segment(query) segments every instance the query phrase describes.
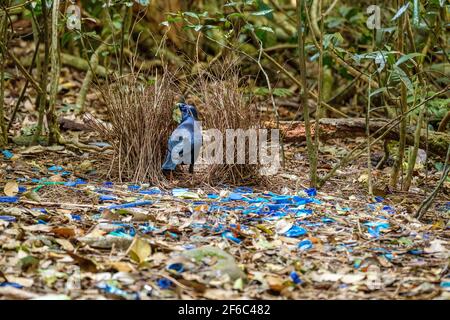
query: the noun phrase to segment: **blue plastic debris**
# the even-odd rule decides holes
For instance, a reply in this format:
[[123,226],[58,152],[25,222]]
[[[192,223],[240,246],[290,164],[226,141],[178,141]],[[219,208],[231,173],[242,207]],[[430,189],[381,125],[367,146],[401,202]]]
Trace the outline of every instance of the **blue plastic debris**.
[[2,282],[1,284],[0,282],[0,287],[13,287],[18,289],[22,289],[24,286],[20,284],[12,282]]
[[367,222],[369,223],[364,223],[364,225],[369,227],[368,229],[368,233],[373,237],[379,237],[380,235],[380,230],[389,228],[389,223],[383,222]]
[[152,188],[147,190],[143,190],[139,191],[139,194],[152,195],[160,194],[162,193],[160,189],[155,187],[156,188]]
[[141,187],[138,185],[129,185],[128,187],[128,191],[134,192],[139,190]]
[[4,196],[0,197],[0,203],[14,203],[18,202],[19,198],[20,197],[14,196]]
[[375,198],[374,198],[377,203],[379,203],[384,201],[384,198],[380,196],[375,196]]
[[140,298],[139,294],[137,293],[129,293],[123,290],[111,285],[103,283],[97,285],[98,288],[108,294],[116,295],[129,300],[139,300]]
[[288,231],[284,233],[285,236],[290,237],[298,237],[306,234],[307,232],[305,229],[296,225],[293,225]]
[[23,193],[27,191],[27,188],[23,186],[19,186],[18,189],[18,193],[20,193],[18,194]]
[[112,201],[117,199],[117,197],[116,196],[108,195],[100,195],[99,198],[100,201]]
[[167,289],[171,287],[173,283],[169,280],[165,278],[162,278],[157,281],[157,285],[162,289]]
[[446,280],[448,281],[442,281],[440,284],[441,287],[444,288],[449,289],[450,287],[450,281]]
[[424,252],[422,250],[418,249],[411,249],[413,250],[409,250],[408,253],[411,254],[416,255],[420,255]]
[[223,233],[222,232],[222,236],[227,239],[232,241],[238,244],[242,242],[242,240],[238,238],[235,237],[232,232],[228,231],[227,231]]
[[107,209],[110,210],[118,209],[131,208],[141,206],[149,205],[153,204],[153,201],[149,201],[147,200],[145,201],[139,201],[122,204],[116,205],[112,205],[108,207],[100,208],[100,211]]
[[105,182],[103,184],[104,189],[105,188],[111,188],[113,187],[113,183],[109,181]]
[[291,204],[292,202],[292,197],[290,196],[275,196],[277,197],[272,197],[271,201],[277,204]]
[[314,188],[308,188],[310,189],[306,189],[305,191],[308,196],[313,197],[317,195],[317,190]]
[[231,193],[229,196],[229,200],[237,201],[242,200],[245,198],[241,195],[243,194],[237,193]]
[[79,215],[71,214],[71,218],[74,220],[79,221],[81,221],[81,216]]
[[59,171],[63,171],[63,168],[60,166],[51,166],[51,167],[47,169],[50,171],[55,171],[55,172]]
[[298,245],[298,248],[303,251],[305,251],[311,249],[313,247],[313,243],[308,239],[304,239],[306,240],[302,240]]
[[43,225],[47,224],[47,222],[43,220],[39,219],[38,221],[37,219],[37,224],[45,224]]
[[233,190],[236,193],[250,194],[253,193],[253,189],[249,187],[238,187]]
[[16,217],[10,216],[0,216],[0,220],[6,221],[9,222],[14,222],[16,221]]
[[75,187],[79,185],[87,184],[87,182],[85,180],[81,179],[77,179],[74,181],[67,181],[64,185],[64,186],[71,187]]
[[8,150],[2,150],[2,153],[5,159],[9,160],[14,156],[13,153],[12,153]]
[[182,263],[173,263],[167,266],[167,270],[172,271],[170,272],[180,273],[184,272],[184,267]]
[[331,223],[335,222],[335,220],[330,218],[325,218],[325,217],[320,220],[324,223]]
[[301,284],[302,282],[302,281],[299,276],[297,272],[293,271],[290,274],[290,276],[292,280],[295,284]]

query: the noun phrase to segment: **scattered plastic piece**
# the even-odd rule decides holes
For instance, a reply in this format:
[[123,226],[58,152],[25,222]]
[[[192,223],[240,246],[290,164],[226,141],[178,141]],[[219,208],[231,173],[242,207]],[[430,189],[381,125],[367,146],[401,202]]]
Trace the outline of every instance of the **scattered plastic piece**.
[[298,237],[306,234],[307,232],[305,229],[296,225],[293,225],[288,231],[283,234],[287,236],[288,237]]
[[380,196],[375,196],[375,198],[374,198],[377,203],[379,203],[384,201],[384,198]]
[[129,185],[128,188],[129,191],[133,192],[138,191],[141,187],[137,185]]
[[18,289],[22,289],[24,286],[17,283],[11,282],[2,282],[1,284],[0,282],[0,287],[13,287]]
[[71,214],[71,218],[74,220],[79,221],[81,221],[81,216],[79,215]]
[[149,205],[153,204],[153,201],[135,201],[137,202],[124,203],[126,204],[112,205],[111,206],[104,208],[99,209],[102,210],[106,210],[104,209],[113,210],[118,209],[131,208],[141,206]]
[[109,195],[100,195],[99,198],[100,201],[112,201],[117,200],[117,197]]
[[306,189],[305,191],[308,196],[313,197],[317,195],[317,190],[314,188],[308,188],[310,189]]
[[103,283],[100,283],[100,284],[96,286],[101,290],[108,294],[111,294],[116,295],[129,300],[139,300],[140,298],[138,293],[129,293],[123,290],[111,285]]
[[37,224],[45,224],[43,225],[47,224],[47,222],[41,219],[39,219],[38,221],[37,219]]
[[232,232],[228,231],[227,231],[223,233],[222,232],[222,236],[227,239],[232,241],[238,244],[242,242],[242,240],[238,238],[235,237]]
[[108,188],[112,188],[113,187],[113,183],[109,181],[103,183],[103,187]]
[[184,272],[184,267],[182,263],[174,263],[167,266],[167,270],[168,270],[175,273],[180,273]]
[[299,276],[297,272],[293,271],[290,274],[290,276],[292,280],[295,284],[301,284],[302,282],[302,281]]
[[3,150],[2,153],[5,159],[10,160],[14,155],[13,153],[8,150]]
[[160,194],[162,193],[160,189],[156,187],[154,188],[152,188],[147,190],[143,190],[139,191],[139,194],[152,195]]
[[47,169],[50,171],[55,171],[55,172],[59,171],[63,171],[63,168],[60,166],[51,166],[51,167]]
[[0,198],[0,203],[14,203],[18,202],[19,198],[16,196],[3,196],[1,197]]
[[15,222],[16,221],[16,217],[10,216],[0,216],[0,220],[11,222]]
[[173,283],[169,280],[165,278],[162,278],[157,281],[157,285],[162,289],[167,289],[171,287]]
[[27,188],[23,186],[19,186],[18,191],[18,193],[23,193],[27,191]]
[[298,245],[298,248],[303,251],[305,251],[311,249],[313,247],[313,243],[308,239],[304,239],[306,240],[302,240]]

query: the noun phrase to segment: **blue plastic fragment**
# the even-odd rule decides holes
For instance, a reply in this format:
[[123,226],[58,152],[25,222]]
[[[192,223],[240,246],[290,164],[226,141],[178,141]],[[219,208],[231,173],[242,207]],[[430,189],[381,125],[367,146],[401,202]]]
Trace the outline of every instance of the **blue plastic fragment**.
[[218,199],[219,197],[219,195],[215,194],[209,194],[206,196],[210,199]]
[[127,238],[131,238],[135,236],[136,232],[134,228],[132,227],[128,228],[120,228],[116,230],[109,233],[109,235],[118,237]]
[[9,222],[14,222],[16,221],[16,217],[10,216],[0,216],[0,220],[6,221]]
[[292,203],[292,197],[290,196],[276,196],[271,198],[272,201],[277,204],[288,204]]
[[157,281],[157,285],[162,289],[167,289],[171,287],[173,283],[169,280],[165,278],[162,278]]
[[227,239],[232,241],[238,244],[242,242],[242,240],[238,238],[234,237],[233,233],[229,231],[224,231],[226,232],[222,233],[222,236]]
[[39,219],[38,221],[37,219],[37,224],[45,224],[43,225],[47,224],[47,222],[41,219]]
[[140,298],[139,294],[137,293],[129,293],[123,290],[111,285],[103,283],[97,285],[98,288],[108,294],[111,294],[119,296],[126,299],[130,299],[139,300]]
[[134,191],[138,191],[140,188],[140,186],[138,185],[129,185],[128,188],[128,190],[133,192]]
[[2,150],[2,153],[5,159],[6,158],[8,160],[9,160],[14,156],[13,153],[12,153],[8,150]]
[[148,205],[153,204],[153,201],[145,200],[147,201],[139,201],[128,203],[116,205],[112,205],[108,207],[100,208],[100,211],[107,209],[110,210],[118,209],[131,208],[135,207]]
[[79,221],[81,221],[81,216],[79,215],[71,214],[71,218],[74,220]]
[[285,233],[283,234],[287,236],[288,237],[298,237],[306,234],[307,233],[305,229],[296,225],[294,225]]
[[384,201],[384,198],[380,196],[375,196],[375,198],[374,198],[377,203],[379,203]]
[[249,187],[238,187],[233,190],[235,193],[239,193],[248,194],[253,193],[253,189]]
[[23,193],[27,191],[27,188],[23,186],[19,186],[18,191],[18,193]]
[[409,250],[408,253],[411,254],[415,255],[419,255],[423,253],[423,251],[419,249],[411,249],[413,250]]
[[299,276],[297,272],[293,271],[290,274],[290,276],[292,280],[295,284],[301,284],[302,282],[302,281]]
[[245,198],[241,195],[243,194],[237,193],[232,193],[229,195],[229,199],[235,201],[243,200]]
[[297,205],[303,205],[309,203],[314,202],[314,200],[309,198],[304,198],[299,196],[295,196],[294,195],[293,200]]
[[182,263],[173,263],[167,266],[167,270],[169,270],[176,273],[180,273],[184,272],[184,267]]
[[48,211],[44,208],[32,208],[33,211],[38,211],[44,214],[48,214]]
[[160,189],[156,188],[150,188],[152,189],[144,190],[139,191],[139,194],[151,195],[160,194],[162,193]]
[[440,285],[442,288],[450,288],[450,281],[442,281]]
[[100,201],[112,201],[117,199],[117,197],[110,195],[100,195],[99,198]]
[[14,196],[4,196],[0,197],[0,203],[14,203],[18,202],[19,198],[20,197]]
[[383,210],[390,214],[394,214],[395,212],[395,210],[390,206],[387,205],[383,207]]
[[59,171],[63,171],[63,168],[60,166],[51,166],[51,167],[47,169],[50,171],[55,171],[55,172]]
[[12,282],[2,282],[1,284],[0,282],[0,287],[13,287],[18,289],[22,289],[24,286],[20,284]]
[[74,181],[67,181],[64,185],[64,186],[71,187],[75,187],[79,185],[87,184],[87,182],[85,180],[81,179],[77,179]]
[[320,220],[324,223],[331,223],[335,222],[335,220],[330,218],[325,218],[325,217]]
[[103,184],[104,189],[105,188],[111,188],[113,187],[113,183],[109,181],[105,182]]
[[311,249],[313,247],[313,243],[308,239],[304,239],[306,240],[302,240],[298,245],[298,248],[303,251],[305,251]]
[[310,189],[306,189],[305,191],[308,196],[313,197],[317,195],[317,190],[314,188],[308,188]]
[[63,177],[73,174],[71,172],[67,171],[63,171],[63,172],[59,174]]

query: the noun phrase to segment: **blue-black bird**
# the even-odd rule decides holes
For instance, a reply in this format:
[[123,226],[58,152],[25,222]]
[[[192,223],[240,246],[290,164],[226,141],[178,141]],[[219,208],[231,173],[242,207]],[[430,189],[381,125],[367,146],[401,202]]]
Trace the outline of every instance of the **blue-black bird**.
[[168,148],[165,160],[162,166],[163,171],[172,173],[176,168],[177,165],[182,164],[189,164],[189,173],[193,174],[194,170],[194,164],[198,157],[202,143],[202,136],[200,122],[199,124],[197,109],[193,106],[183,102],[177,104],[181,112],[182,119],[178,127],[174,130],[169,139],[168,144]]

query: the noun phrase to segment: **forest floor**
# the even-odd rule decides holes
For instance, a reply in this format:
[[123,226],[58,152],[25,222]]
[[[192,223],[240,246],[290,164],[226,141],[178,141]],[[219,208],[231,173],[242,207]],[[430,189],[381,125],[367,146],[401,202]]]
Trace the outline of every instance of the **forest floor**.
[[[425,164],[421,156],[410,193],[386,190],[389,167],[373,171],[376,197],[367,194],[367,159],[363,157],[342,168],[317,192],[308,188],[308,167],[305,144],[286,145],[286,168],[260,185],[226,186],[189,185],[190,177],[181,175],[171,188],[163,190],[150,185],[138,185],[108,181],[107,175],[110,152],[83,152],[60,146],[11,147],[0,156],[0,299],[58,298],[63,299],[172,299],[177,298],[240,299],[450,299],[449,253],[450,245],[450,184],[446,182],[441,192],[423,220],[419,221],[413,217],[423,199],[433,190],[442,173],[442,165],[432,159]],[[63,67],[61,76],[59,110],[61,116],[73,119],[73,106],[83,78],[80,72]],[[359,139],[328,140],[321,148],[319,172],[325,174]],[[37,122],[32,99],[26,99],[11,130],[14,136],[32,134],[30,128]],[[24,81],[11,78],[5,90],[8,111],[12,110]],[[88,144],[101,142],[92,133],[63,131],[66,138]],[[95,91],[88,94],[89,111],[97,118],[104,118],[102,106],[97,103]],[[26,45],[18,47],[16,54],[22,55]],[[381,151],[374,150],[374,158],[381,158]]]
[[[9,150],[0,166],[0,180],[6,194],[0,202],[0,298],[51,298],[72,299],[111,298],[140,299],[204,298],[213,299],[413,299],[449,298],[449,188],[448,182],[422,223],[412,217],[426,193],[433,189],[442,172],[429,168],[428,178],[420,177],[421,185],[412,187],[413,192],[389,192],[384,196],[369,197],[365,184],[367,159],[359,159],[341,171],[318,192],[307,188],[307,159],[304,145],[287,145],[287,168],[269,179],[263,186],[211,187],[204,185],[189,186],[188,181],[163,190],[151,186],[112,182],[106,180],[108,153],[75,152],[62,147],[19,147]],[[352,142],[348,139],[331,146],[323,146],[320,169],[325,171]],[[385,169],[372,172],[379,185],[387,175]],[[424,175],[423,167],[416,175]]]

